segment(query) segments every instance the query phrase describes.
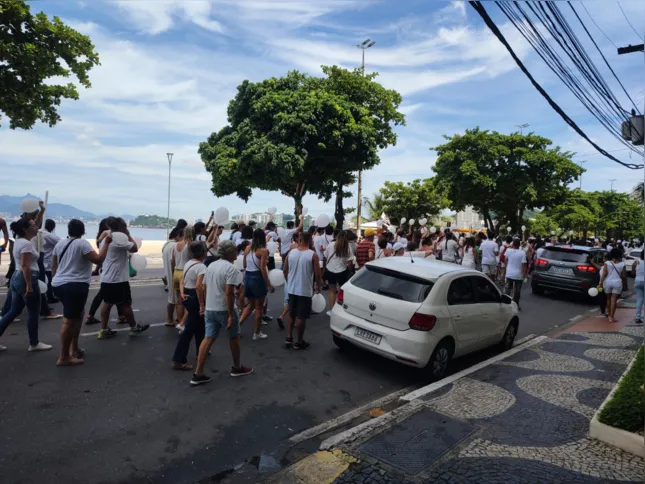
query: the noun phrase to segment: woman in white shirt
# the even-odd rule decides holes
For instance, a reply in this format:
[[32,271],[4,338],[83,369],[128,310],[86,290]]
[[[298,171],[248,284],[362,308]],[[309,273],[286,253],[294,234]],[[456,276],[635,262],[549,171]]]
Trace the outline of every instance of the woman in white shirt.
[[[194,227],[189,225],[184,228],[183,237],[176,245],[172,253],[171,261],[171,265],[173,273],[173,289],[176,294],[176,300],[181,302],[180,289],[180,284],[183,277],[183,272],[185,264],[192,258],[189,247],[195,238]],[[179,331],[183,331],[187,315],[184,310],[183,305],[177,303],[176,308],[177,316],[180,322],[176,327]]]
[[465,239],[463,259],[462,260],[462,266],[471,269],[475,269],[478,263],[479,263],[477,251],[475,247],[475,242],[474,238],[469,236]]
[[645,296],[645,263],[644,259],[645,251],[641,249],[640,259],[636,259],[632,267],[632,271],[635,278],[635,290],[637,297],[635,319],[636,324],[642,324],[643,322],[641,317],[641,313]]
[[100,253],[96,253],[88,241],[82,238],[85,233],[85,227],[82,221],[73,218],[68,224],[68,238],[57,243],[52,252],[51,267],[52,278],[51,283],[54,292],[63,305],[63,320],[60,334],[61,344],[61,353],[57,362],[57,366],[71,366],[83,364],[84,351],[78,347],[78,340],[84,315],[84,308],[88,297],[91,278],[92,264],[101,264],[105,259],[109,247],[112,241],[111,236],[105,237]]
[[354,255],[350,247],[347,236],[347,232],[343,230],[337,234],[335,242],[329,244],[326,248],[323,255],[324,276],[323,278],[329,285],[329,298],[330,310],[335,306],[338,289],[342,287],[350,278],[350,274],[348,266]]
[[454,235],[446,228],[446,234],[445,241],[441,245],[442,256],[442,260],[446,262],[457,263],[459,256],[458,251],[459,247],[458,243],[454,239]]
[[[53,347],[39,341],[38,330],[41,296],[38,280],[39,276],[39,268],[38,263],[39,255],[31,241],[36,235],[38,230],[34,221],[24,217],[10,224],[10,230],[14,233],[15,239],[13,250],[13,256],[16,261],[16,270],[11,279],[9,293],[7,297],[11,297],[11,308],[0,320],[0,338],[7,328],[22,311],[26,306],[28,311],[27,324],[29,339],[28,351],[39,351],[48,350]],[[0,351],[7,349],[0,345]]]
[[192,370],[193,366],[187,363],[187,356],[191,341],[194,336],[196,347],[196,356],[198,356],[200,345],[205,335],[205,322],[204,318],[205,308],[205,293],[204,278],[207,269],[204,263],[207,254],[205,242],[195,241],[190,244],[189,249],[193,258],[185,264],[180,285],[180,300],[185,308],[188,315],[184,329],[177,344],[172,360],[172,367],[177,370]]
[[625,265],[622,259],[622,250],[615,248],[610,253],[610,260],[606,261],[603,267],[601,278],[598,288],[602,288],[606,294],[607,300],[607,311],[609,322],[613,323],[616,322],[614,318],[617,300],[622,291],[623,286],[626,276]]

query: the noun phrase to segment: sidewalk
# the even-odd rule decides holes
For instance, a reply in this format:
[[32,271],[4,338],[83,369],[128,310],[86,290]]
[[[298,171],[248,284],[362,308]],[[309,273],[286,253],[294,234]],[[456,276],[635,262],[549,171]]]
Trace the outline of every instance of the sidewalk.
[[[624,308],[617,311],[618,324],[610,324],[601,316],[588,317],[552,337],[534,340],[514,354],[445,385],[440,382],[430,387],[430,393],[414,392],[415,399],[393,411],[322,443],[321,450],[265,481],[272,483],[419,483],[423,482],[460,483],[582,483],[643,482],[645,475],[645,461],[641,458],[588,438],[589,422],[630,362],[643,338],[643,325],[633,325],[633,309]],[[311,480],[313,469],[317,469],[316,480]],[[316,467],[316,460],[326,465]]]

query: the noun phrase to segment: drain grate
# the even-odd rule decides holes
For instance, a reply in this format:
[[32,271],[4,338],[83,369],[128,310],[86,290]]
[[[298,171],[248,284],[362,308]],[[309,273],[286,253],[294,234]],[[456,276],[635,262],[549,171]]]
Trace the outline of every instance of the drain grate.
[[360,449],[362,452],[401,470],[410,475],[416,474],[443,456],[475,431],[476,427],[467,423],[425,409],[408,418],[392,428],[372,438],[363,444]]

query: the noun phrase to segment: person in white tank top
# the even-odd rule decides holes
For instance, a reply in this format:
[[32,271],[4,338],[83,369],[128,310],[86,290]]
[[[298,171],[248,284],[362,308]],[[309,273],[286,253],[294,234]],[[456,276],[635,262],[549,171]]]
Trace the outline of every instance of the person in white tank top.
[[603,267],[601,277],[598,288],[602,288],[605,292],[607,299],[607,312],[610,323],[616,322],[614,318],[617,300],[622,291],[623,283],[626,278],[625,264],[622,260],[622,251],[617,248],[613,248],[609,255],[610,260],[606,261]]
[[645,296],[645,266],[644,255],[645,251],[641,249],[640,259],[636,259],[632,268],[633,275],[635,278],[635,290],[637,298],[635,318],[635,321],[638,325],[643,323],[641,316],[641,313]]
[[464,250],[462,261],[461,265],[466,268],[472,269],[476,269],[478,261],[478,256],[477,251],[475,247],[475,242],[473,237],[466,237],[465,241]]
[[[184,265],[193,257],[188,246],[193,242],[195,237],[194,228],[191,224],[184,228],[183,239],[177,243],[172,253],[171,260],[171,265],[173,272],[173,289],[176,294],[176,301],[181,302],[180,285],[183,276]],[[177,304],[175,308],[179,322],[176,326],[178,331],[183,332],[188,314],[182,304]]]

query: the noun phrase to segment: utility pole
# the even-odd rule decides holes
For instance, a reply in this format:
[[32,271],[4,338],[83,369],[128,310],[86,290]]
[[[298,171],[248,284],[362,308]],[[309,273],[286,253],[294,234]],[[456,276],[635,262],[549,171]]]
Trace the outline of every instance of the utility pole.
[[[580,179],[580,185],[579,187],[582,192],[582,174],[581,172]],[[582,168],[582,165],[588,161],[586,160],[582,160],[578,163],[580,163],[580,167]]]
[[168,164],[169,166],[168,187],[167,208],[167,235],[166,240],[168,239],[169,227],[169,221],[170,201],[170,197],[171,175],[171,163],[173,155],[173,153],[167,153]]
[[514,126],[520,129],[520,134],[523,135],[523,128],[530,126],[528,123],[523,123],[525,124],[516,125]]
[[[358,175],[357,200],[357,212],[356,221],[357,227],[357,235],[361,236],[360,235],[361,218],[362,198],[362,170],[359,170]],[[376,42],[370,39],[366,39],[362,44],[357,44],[356,47],[362,50],[362,61],[361,68],[362,76],[365,77],[365,50],[370,48],[374,46]]]
[[617,179],[609,179],[609,181],[611,185],[610,191],[614,192],[613,191],[613,185],[616,180]]

